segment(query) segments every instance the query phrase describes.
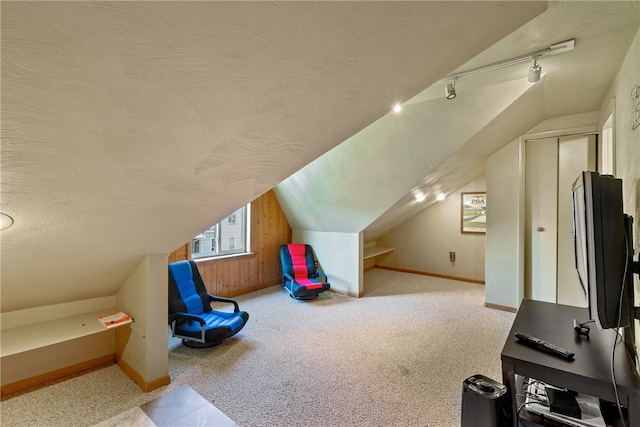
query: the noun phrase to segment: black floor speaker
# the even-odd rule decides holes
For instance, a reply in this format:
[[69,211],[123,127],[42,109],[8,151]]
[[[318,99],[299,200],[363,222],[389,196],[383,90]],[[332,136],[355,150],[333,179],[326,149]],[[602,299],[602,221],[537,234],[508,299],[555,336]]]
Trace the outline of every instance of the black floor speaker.
[[461,413],[461,427],[506,427],[511,425],[511,417],[510,396],[506,386],[482,375],[478,374],[467,378],[463,383]]

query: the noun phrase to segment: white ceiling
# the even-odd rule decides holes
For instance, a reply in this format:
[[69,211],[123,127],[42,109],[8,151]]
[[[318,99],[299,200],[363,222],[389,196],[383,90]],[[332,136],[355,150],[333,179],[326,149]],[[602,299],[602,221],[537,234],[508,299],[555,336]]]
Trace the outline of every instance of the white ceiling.
[[395,99],[409,99],[443,75],[456,68],[544,10],[540,2],[18,2],[1,1],[2,95],[1,210],[15,218],[15,225],[1,234],[1,311],[6,311],[114,294],[147,253],[167,253],[384,115]]
[[426,176],[433,172],[435,167],[452,155],[532,86],[524,78],[470,90],[459,95],[454,102],[445,99],[443,89],[437,99],[408,101],[400,115],[390,114],[378,120],[287,179],[276,187],[278,198],[293,228],[338,232],[360,232],[366,228]]
[[[638,2],[551,2],[545,13],[545,2],[1,2],[2,80],[0,210],[15,218],[15,225],[1,234],[1,312],[113,294],[147,253],[168,253],[201,231],[345,141],[345,151],[362,130],[372,145],[396,144],[396,164],[368,149],[356,151],[342,163],[355,167],[362,157],[373,169],[381,165],[404,174],[382,177],[386,184],[384,203],[371,202],[380,186],[353,169],[338,182],[325,175],[308,175],[306,185],[322,179],[326,188],[348,187],[350,194],[368,194],[350,215],[357,217],[347,228],[386,230],[406,215],[412,189],[425,185],[452,188],[468,177],[457,176],[451,158],[472,145],[479,158],[545,118],[597,109],[639,25]],[[458,80],[458,99],[445,105],[440,86],[420,92],[446,74],[529,52],[575,36],[576,50],[541,62],[547,77],[532,87],[522,85],[523,70],[510,70],[513,75],[480,76]],[[406,129],[400,138],[383,129],[373,133],[395,100],[410,100],[403,117],[415,130]],[[452,112],[440,118],[443,130],[451,116],[463,139],[447,141],[420,119],[420,111],[432,111],[437,105]],[[490,103],[485,94],[474,101],[475,94],[509,86],[515,89]],[[418,161],[406,161],[414,145],[438,143],[422,153]],[[457,157],[470,166],[485,161]],[[327,207],[344,209],[330,198]]]
[[[365,241],[373,240],[435,203],[437,193],[451,194],[484,173],[486,158],[545,119],[598,111],[638,29],[640,18],[640,2],[552,1],[544,12],[455,70],[453,74],[528,54],[570,39],[576,39],[575,50],[541,58],[543,78],[535,84],[526,82],[529,62],[457,79],[456,86],[458,96],[453,100],[444,100],[444,84],[433,85],[407,101],[400,116],[391,112],[287,179],[275,188],[293,228],[325,231],[364,232]],[[427,196],[423,202],[415,201],[418,194]],[[307,193],[299,192],[300,187],[313,190]]]

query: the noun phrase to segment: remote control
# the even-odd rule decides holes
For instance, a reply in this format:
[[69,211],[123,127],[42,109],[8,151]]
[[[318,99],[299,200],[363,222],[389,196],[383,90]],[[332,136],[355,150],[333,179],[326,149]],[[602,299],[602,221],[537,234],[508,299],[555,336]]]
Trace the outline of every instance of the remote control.
[[566,359],[574,359],[574,353],[562,348],[549,343],[543,340],[529,335],[521,332],[518,332],[514,335],[522,342],[537,349],[559,356]]

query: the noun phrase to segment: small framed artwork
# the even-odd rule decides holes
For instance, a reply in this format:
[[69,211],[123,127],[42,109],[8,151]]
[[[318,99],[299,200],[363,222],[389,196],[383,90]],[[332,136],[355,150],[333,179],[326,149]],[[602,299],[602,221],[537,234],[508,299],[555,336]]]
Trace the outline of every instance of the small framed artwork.
[[466,192],[461,194],[461,233],[466,234],[486,234],[486,192]]

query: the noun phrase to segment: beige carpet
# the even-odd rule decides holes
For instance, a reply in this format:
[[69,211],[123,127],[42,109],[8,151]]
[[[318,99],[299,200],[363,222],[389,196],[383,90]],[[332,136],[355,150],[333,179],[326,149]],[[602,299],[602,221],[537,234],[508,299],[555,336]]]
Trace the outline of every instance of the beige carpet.
[[459,426],[461,389],[464,378],[480,373],[500,381],[500,352],[514,317],[511,313],[484,308],[484,286],[430,277],[375,269],[365,274],[365,297],[358,299],[327,292],[312,302],[294,301],[278,286],[238,297],[241,309],[250,312],[250,321],[239,335],[217,347],[201,350],[187,349],[177,339],[170,339],[169,361],[172,384],[150,393],[144,393],[116,366],[101,369],[11,398],[0,403],[1,426],[90,426],[187,384],[242,426]]

